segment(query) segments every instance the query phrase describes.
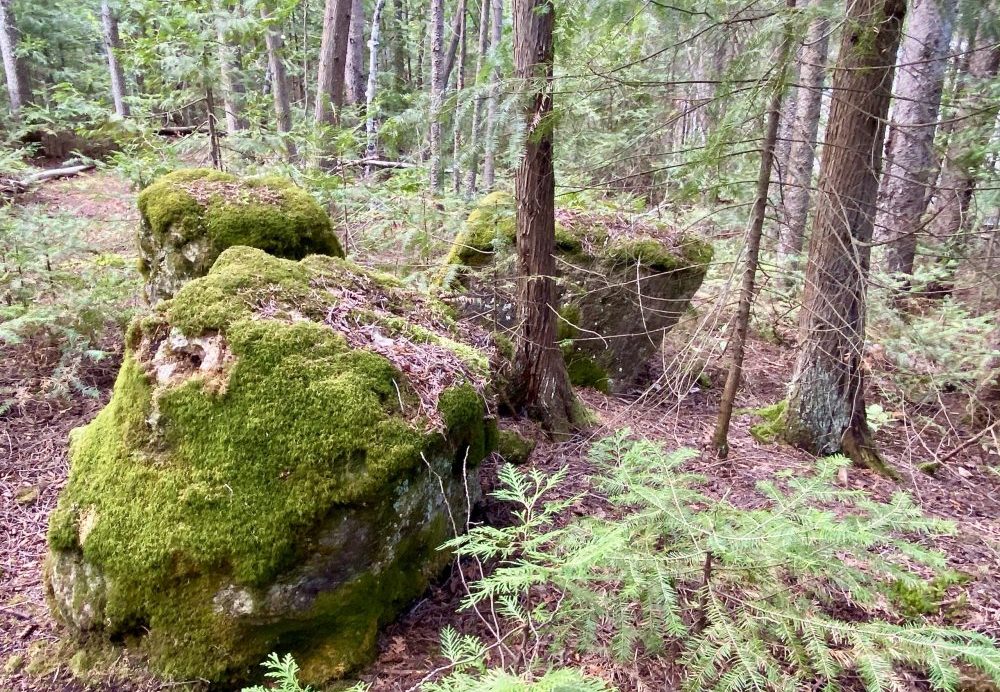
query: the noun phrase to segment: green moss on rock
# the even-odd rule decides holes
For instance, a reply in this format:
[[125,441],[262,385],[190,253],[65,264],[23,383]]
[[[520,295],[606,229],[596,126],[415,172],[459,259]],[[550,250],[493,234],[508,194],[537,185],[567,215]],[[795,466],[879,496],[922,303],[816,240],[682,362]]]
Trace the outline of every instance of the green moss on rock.
[[[350,320],[377,327],[380,338],[413,344],[406,334],[418,331],[438,350],[458,342],[459,334],[420,298],[339,259],[314,257],[295,263],[242,246],[225,251],[207,276],[190,282],[152,316],[131,325],[127,351],[110,402],[90,424],[72,433],[70,479],[49,522],[49,589],[56,612],[78,630],[134,639],[156,670],[170,677],[238,680],[273,648],[324,651],[312,664],[316,681],[355,668],[373,655],[376,630],[419,593],[448,557],[435,549],[450,535],[438,477],[457,512],[467,496],[462,472],[470,471],[496,446],[496,423],[486,418],[483,396],[468,378],[459,377],[437,397],[437,424],[421,413],[419,386],[382,354],[348,343],[351,337],[326,323],[338,304],[339,286],[370,291],[378,303],[422,305],[427,325],[393,330],[390,318],[375,319],[378,307],[352,310]],[[487,358],[468,346],[467,361],[455,354],[455,369],[472,374]]]
[[138,200],[141,222],[139,237],[140,269],[147,281],[147,296],[151,302],[173,295],[184,282],[205,274],[222,251],[232,246],[251,246],[280,257],[298,259],[314,253],[342,257],[344,252],[334,232],[328,215],[311,196],[288,179],[273,176],[245,179],[210,169],[183,169],[161,177],[140,193]]
[[499,435],[497,449],[498,453],[506,462],[517,465],[525,463],[535,448],[536,444],[535,440],[530,439],[513,430],[500,430]]

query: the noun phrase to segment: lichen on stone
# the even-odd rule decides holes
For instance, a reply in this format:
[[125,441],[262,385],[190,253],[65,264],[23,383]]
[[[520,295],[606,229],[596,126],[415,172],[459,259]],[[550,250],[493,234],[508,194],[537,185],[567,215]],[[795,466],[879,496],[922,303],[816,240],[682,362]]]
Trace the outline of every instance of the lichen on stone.
[[343,257],[343,250],[334,232],[328,215],[311,196],[288,179],[275,176],[241,179],[233,175],[209,169],[182,169],[161,177],[141,192],[138,199],[141,223],[139,232],[140,270],[146,280],[146,294],[151,303],[172,296],[187,280],[205,275],[222,250],[234,246],[256,247],[276,256],[298,260],[312,253]]
[[72,433],[70,478],[50,521],[47,584],[54,611],[76,630],[133,642],[158,672],[170,678],[238,682],[272,649],[295,651],[309,680],[320,681],[346,673],[372,657],[377,630],[423,590],[449,557],[436,549],[453,531],[447,507],[463,516],[478,494],[474,468],[496,445],[496,423],[489,416],[488,345],[479,350],[473,327],[460,327],[432,300],[401,288],[396,282],[332,257],[313,256],[299,262],[274,258],[257,249],[238,247],[224,251],[208,275],[194,280],[129,329],[126,354],[110,402],[90,424]]

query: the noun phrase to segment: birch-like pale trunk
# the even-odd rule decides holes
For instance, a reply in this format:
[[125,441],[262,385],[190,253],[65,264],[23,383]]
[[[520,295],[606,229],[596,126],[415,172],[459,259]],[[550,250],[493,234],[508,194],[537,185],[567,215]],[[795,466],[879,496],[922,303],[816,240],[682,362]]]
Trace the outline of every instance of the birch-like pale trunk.
[[936,167],[934,143],[956,6],[955,0],[911,0],[894,87],[895,97],[887,141],[885,171],[879,193],[879,210],[876,217],[875,236],[877,241],[886,242],[885,269],[899,277],[912,274],[921,220],[926,210],[927,189],[933,182],[931,177]]
[[[378,70],[378,61],[380,41],[380,22],[386,0],[376,0],[372,15],[370,39],[368,43],[369,53],[369,66],[365,97],[366,111],[366,141],[365,158],[372,159],[377,158],[377,121],[374,110],[374,105],[376,94]],[[370,167],[366,167],[364,176],[369,177],[371,172]]]
[[103,40],[108,63],[112,98],[116,114],[121,117],[126,117],[130,115],[129,107],[125,99],[125,81],[124,72],[118,57],[118,52],[120,48],[120,41],[117,16],[111,7],[109,0],[102,0],[101,7],[101,16]]
[[23,107],[31,103],[33,99],[30,87],[27,66],[23,58],[17,57],[18,33],[15,17],[12,10],[12,0],[0,0],[0,52],[3,62],[9,99],[9,107],[11,113],[16,119]]
[[442,191],[442,132],[441,115],[444,95],[443,68],[444,0],[431,0],[430,34],[431,46],[430,140],[430,187],[435,194]]
[[[486,125],[483,170],[483,186],[488,191],[494,187],[496,161],[498,118],[501,74],[498,61],[496,57],[501,45],[503,24],[503,0],[492,0],[491,45],[494,56],[494,66],[491,74],[489,94],[487,101],[487,120]],[[481,0],[485,3],[490,0]]]
[[[470,155],[465,187],[469,196],[474,195],[477,191],[477,181],[479,161],[479,153],[481,146],[480,131],[482,108],[484,99],[482,95],[477,94],[473,104],[470,127],[470,140],[469,145]],[[473,80],[476,90],[480,88],[479,82],[483,69],[484,61],[489,44],[490,4],[487,0],[481,0],[476,64]]]

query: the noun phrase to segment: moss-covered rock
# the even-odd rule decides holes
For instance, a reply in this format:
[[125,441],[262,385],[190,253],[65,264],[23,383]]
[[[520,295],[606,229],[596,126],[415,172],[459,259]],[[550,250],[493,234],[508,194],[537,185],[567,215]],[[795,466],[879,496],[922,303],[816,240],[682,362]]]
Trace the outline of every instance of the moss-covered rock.
[[240,179],[233,175],[209,169],[182,169],[161,177],[140,193],[138,200],[141,222],[138,238],[141,271],[146,281],[146,296],[150,303],[173,296],[185,282],[206,274],[222,251],[231,246],[251,246],[282,258],[301,259],[312,253],[344,258],[344,253],[334,232],[328,215],[311,196],[287,179],[278,177]]
[[[669,232],[659,225],[627,223],[610,213],[586,213],[558,210],[556,228],[556,260],[559,273],[560,307],[559,337],[572,383],[609,392],[622,392],[639,384],[645,371],[643,365],[658,350],[663,334],[676,324],[700,286],[713,255],[711,246],[701,240]],[[462,315],[499,332],[516,324],[515,203],[508,193],[493,192],[474,207],[441,268],[438,279],[447,301],[457,307]]]
[[373,656],[377,630],[424,590],[450,557],[437,549],[454,531],[449,505],[458,522],[477,497],[476,464],[496,446],[496,423],[487,416],[489,337],[481,330],[451,321],[444,306],[337,258],[315,255],[298,262],[274,258],[257,249],[238,247],[224,251],[208,275],[192,281],[128,331],[126,354],[110,402],[90,424],[72,433],[70,479],[50,520],[47,583],[53,611],[76,631],[124,641],[148,657],[153,669],[170,678],[241,682],[271,650],[292,651],[302,663],[306,680],[317,682],[343,675]]

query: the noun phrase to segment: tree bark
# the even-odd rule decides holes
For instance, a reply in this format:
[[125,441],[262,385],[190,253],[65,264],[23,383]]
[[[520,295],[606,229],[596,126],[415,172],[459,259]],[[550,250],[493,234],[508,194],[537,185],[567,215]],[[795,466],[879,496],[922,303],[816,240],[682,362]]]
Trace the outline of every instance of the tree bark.
[[[466,182],[467,194],[471,196],[476,193],[479,161],[479,153],[481,146],[480,131],[482,107],[484,99],[478,94],[474,100],[471,117],[469,150],[470,154]],[[478,41],[477,46],[477,55],[473,80],[476,90],[478,88],[489,43],[490,3],[486,0],[481,0]]]
[[526,128],[524,156],[518,168],[515,181],[518,273],[518,309],[520,326],[516,351],[511,403],[541,421],[548,430],[566,432],[574,422],[575,401],[556,336],[557,299],[556,292],[553,143],[552,119],[553,37],[555,10],[551,0],[514,0],[515,73],[523,89],[523,114]]
[[[376,93],[378,70],[378,60],[380,40],[380,24],[385,0],[376,0],[372,15],[370,40],[368,44],[369,52],[369,66],[365,97],[366,111],[366,140],[365,159],[374,159],[377,155],[377,128],[378,122],[375,116],[374,103]],[[365,172],[366,177],[370,175],[371,167],[366,165]]]
[[362,0],[352,0],[352,4],[346,63],[346,102],[351,105],[361,104],[365,102],[366,81],[364,76],[365,48],[365,21],[364,8]]
[[[823,87],[826,69],[830,28],[830,20],[821,15],[811,22],[801,52],[801,62],[794,120],[790,130],[791,140],[784,180],[786,186],[783,205],[784,221],[779,238],[778,252],[784,266],[793,270],[797,269],[797,257],[802,252],[812,187],[812,177],[821,109]],[[815,6],[824,0],[813,0]]]
[[283,40],[280,33],[271,23],[269,11],[266,6],[261,4],[261,15],[265,25],[265,39],[269,68],[272,78],[272,88],[274,100],[277,128],[278,132],[285,135],[284,140],[287,156],[290,160],[297,158],[297,151],[294,141],[286,135],[291,132],[292,126],[291,108],[288,90],[288,83],[286,71],[283,59]]
[[[496,55],[500,48],[502,38],[503,22],[503,0],[491,0],[492,11],[491,30],[491,45],[494,56],[494,63],[491,75],[489,94],[487,102],[487,120],[486,125],[483,170],[483,185],[486,190],[492,190],[494,185],[497,142],[497,136],[501,73]],[[485,3],[490,0],[481,0]]]
[[[720,411],[712,443],[721,459],[728,456],[728,434],[737,392],[742,380],[742,373],[746,344],[755,289],[755,282],[771,177],[778,135],[782,98],[782,90],[794,36],[789,16],[786,24],[778,55],[778,68],[768,109],[767,124],[759,168],[756,195],[747,236],[746,255],[739,302],[732,335],[729,347],[732,352],[732,358],[720,404]],[[786,8],[794,10],[796,0],[786,0]]]
[[909,10],[894,87],[895,96],[886,152],[886,164],[879,195],[879,212],[876,217],[876,239],[887,242],[885,261],[886,271],[899,276],[912,275],[921,219],[926,211],[927,190],[935,167],[934,141],[945,75],[946,57],[950,44],[955,11],[955,0],[913,0]]
[[[220,84],[227,128],[229,132],[245,130],[248,124],[243,112],[245,90],[240,73],[239,61],[225,29],[224,22],[220,20],[217,27],[218,53],[220,66]],[[228,12],[230,8],[224,3],[220,6],[217,1],[217,8]]]
[[431,0],[430,34],[431,44],[431,83],[430,106],[430,188],[435,193],[440,193],[442,189],[442,132],[441,115],[444,93],[443,70],[443,60],[444,4],[443,0]]
[[121,117],[126,117],[130,114],[128,105],[125,100],[125,81],[124,72],[118,58],[118,52],[120,48],[120,42],[117,16],[112,10],[109,0],[101,0],[101,17],[103,33],[103,40],[108,63],[112,98],[116,114]]
[[389,14],[390,20],[387,27],[391,50],[392,65],[395,87],[402,90],[408,83],[407,66],[409,51],[409,28],[404,17],[404,11],[403,0],[394,0],[393,7],[393,12]]
[[443,81],[445,90],[447,90],[454,67],[460,40],[464,40],[463,31],[465,22],[466,8],[466,0],[459,0],[455,13],[452,19],[451,32],[448,48],[445,54],[443,73]]
[[984,145],[992,136],[998,110],[996,102],[985,102],[981,95],[983,89],[998,73],[1000,66],[1000,47],[992,35],[981,36],[977,38],[978,47],[970,56],[967,74],[961,88],[960,106],[954,116],[955,124],[942,165],[929,226],[930,235],[947,245],[947,254],[960,258],[965,252],[965,233],[969,220],[969,209],[979,174],[986,162]]
[[847,14],[832,90],[832,100],[818,187],[818,204],[811,237],[799,331],[799,354],[791,382],[784,421],[784,437],[788,441],[820,456],[843,452],[857,463],[884,469],[867,424],[864,395],[865,379],[862,361],[865,327],[865,295],[885,128],[894,66],[905,8],[905,0],[847,0]]
[[314,113],[314,118],[317,124],[335,124],[339,122],[340,110],[344,102],[345,92],[345,67],[351,18],[352,0],[326,0],[325,6],[323,30],[321,42],[317,89]]
[[[463,140],[462,124],[460,114],[460,110],[456,107],[453,123],[453,190],[456,194],[460,193],[463,180],[463,170],[461,156]],[[466,5],[465,0],[460,0],[460,20],[458,29],[459,33],[459,42],[458,67],[456,83],[456,98],[460,98],[460,94],[465,88],[466,38]]]
[[31,103],[33,99],[30,86],[27,65],[23,58],[17,56],[17,50],[19,38],[16,21],[12,8],[12,0],[0,0],[0,52],[3,62],[9,99],[9,108],[13,117],[18,117],[23,107]]

